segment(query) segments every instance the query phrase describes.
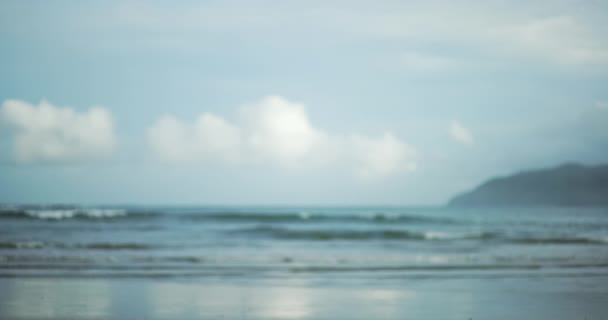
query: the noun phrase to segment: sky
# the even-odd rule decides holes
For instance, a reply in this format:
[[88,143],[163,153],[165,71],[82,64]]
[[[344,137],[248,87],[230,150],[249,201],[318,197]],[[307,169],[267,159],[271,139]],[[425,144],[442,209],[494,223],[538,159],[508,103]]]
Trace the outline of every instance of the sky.
[[608,2],[597,0],[508,1],[331,1],[22,1],[0,0],[0,203],[33,203],[255,205],[439,205],[491,177],[570,162],[592,165],[608,161]]

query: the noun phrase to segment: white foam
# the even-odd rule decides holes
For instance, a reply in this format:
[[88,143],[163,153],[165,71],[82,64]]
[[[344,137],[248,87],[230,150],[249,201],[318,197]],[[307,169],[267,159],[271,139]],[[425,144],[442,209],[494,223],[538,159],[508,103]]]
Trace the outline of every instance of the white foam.
[[126,216],[127,214],[126,210],[122,209],[88,209],[84,211],[83,211],[86,216],[91,217],[98,218],[113,217]]
[[80,216],[80,217],[101,218],[108,218],[113,217],[126,216],[127,214],[126,210],[122,209],[98,209],[92,208],[90,209],[78,209],[56,210],[29,210],[25,211],[28,216],[37,218],[41,219],[52,220],[56,220],[69,219]]
[[74,217],[75,213],[75,210],[29,210],[25,211],[28,216],[42,219],[55,220],[70,218]]
[[311,215],[308,212],[304,211],[299,213],[299,218],[303,220],[307,220],[309,219]]
[[459,237],[453,234],[451,234],[443,232],[427,232],[424,234],[424,238],[428,240],[441,240],[454,239]]
[[36,249],[41,248],[45,245],[44,244],[43,242],[35,241],[24,241],[22,242],[18,242],[16,243],[16,247],[19,249]]

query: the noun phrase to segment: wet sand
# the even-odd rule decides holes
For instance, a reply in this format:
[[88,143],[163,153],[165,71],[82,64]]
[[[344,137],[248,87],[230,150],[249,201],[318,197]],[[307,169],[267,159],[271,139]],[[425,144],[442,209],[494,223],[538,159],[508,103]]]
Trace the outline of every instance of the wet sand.
[[397,279],[377,285],[321,284],[312,279],[301,278],[294,281],[231,281],[227,283],[221,279],[168,278],[164,279],[112,278],[0,278],[0,319],[240,319],[537,319],[567,320],[578,319],[604,319],[608,311],[608,276],[595,274],[566,277],[461,278],[407,280]]

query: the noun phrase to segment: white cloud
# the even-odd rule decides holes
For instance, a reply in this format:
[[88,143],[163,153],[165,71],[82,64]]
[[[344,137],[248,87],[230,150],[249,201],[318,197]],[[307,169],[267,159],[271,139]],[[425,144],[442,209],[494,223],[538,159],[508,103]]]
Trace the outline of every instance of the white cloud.
[[159,118],[154,126],[148,130],[148,141],[155,152],[164,160],[168,162],[189,162],[201,159],[207,159],[227,161],[233,161],[237,160],[241,142],[241,137],[238,128],[225,121],[220,117],[210,114],[204,113],[192,124],[185,124],[172,116],[166,115]]
[[43,100],[36,106],[20,100],[7,100],[3,103],[0,113],[1,120],[8,125],[14,135],[14,156],[18,163],[61,163],[91,160],[109,155],[112,151],[116,142],[113,130],[113,122],[110,112],[101,107],[94,107],[85,112],[80,113],[70,108],[57,107]]
[[451,138],[457,142],[471,147],[474,143],[474,139],[473,135],[470,130],[457,121],[453,121],[450,125],[448,131]]
[[366,178],[371,178],[387,176],[395,172],[408,172],[416,170],[416,162],[412,160],[416,157],[416,150],[407,144],[402,142],[393,135],[387,132],[381,138],[373,138],[355,135],[351,137],[348,143],[352,151],[352,158],[355,162],[355,168],[360,176]]
[[241,111],[241,120],[247,135],[245,139],[247,145],[260,160],[274,160],[284,165],[291,166],[297,166],[303,163],[317,162],[325,159],[316,159],[310,156],[319,154],[320,149],[326,148],[328,143],[327,136],[319,130],[313,127],[309,120],[303,105],[288,101],[278,96],[268,96],[258,103],[243,107]]
[[333,135],[313,126],[308,117],[304,105],[289,101],[279,96],[269,96],[256,103],[245,105],[241,108],[238,119],[232,123],[216,115],[203,113],[194,124],[181,121],[171,116],[162,116],[148,130],[148,141],[154,152],[163,160],[169,163],[185,163],[213,162],[234,165],[242,164],[277,165],[286,168],[319,167],[324,166],[340,166],[350,168],[361,177],[368,178],[384,177],[401,172],[415,171],[415,149],[388,132],[378,138],[356,135],[345,136]]

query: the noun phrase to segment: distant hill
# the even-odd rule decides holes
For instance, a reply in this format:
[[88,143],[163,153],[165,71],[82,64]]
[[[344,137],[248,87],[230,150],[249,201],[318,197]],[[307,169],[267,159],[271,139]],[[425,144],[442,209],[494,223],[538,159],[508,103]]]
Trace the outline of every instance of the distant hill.
[[504,177],[493,178],[471,191],[455,197],[449,201],[448,206],[539,206],[543,205],[560,206],[608,206],[608,165],[590,166],[585,166],[578,164],[565,164],[559,167],[548,169],[527,171]]

